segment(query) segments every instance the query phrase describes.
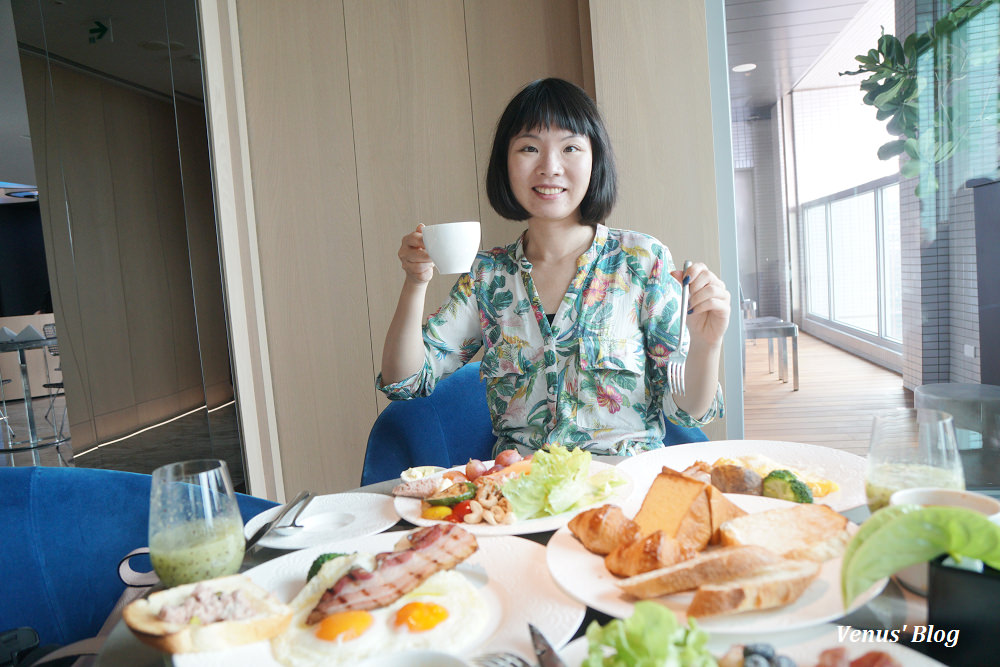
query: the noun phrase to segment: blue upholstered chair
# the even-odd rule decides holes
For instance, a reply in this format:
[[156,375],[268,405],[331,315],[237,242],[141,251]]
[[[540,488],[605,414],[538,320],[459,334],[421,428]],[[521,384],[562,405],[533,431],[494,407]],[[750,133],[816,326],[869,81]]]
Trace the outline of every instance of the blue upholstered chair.
[[[479,362],[472,362],[440,381],[431,395],[406,401],[394,401],[381,412],[370,432],[365,457],[361,483],[365,485],[398,477],[401,471],[416,465],[436,465],[446,467],[464,465],[471,458],[486,460],[492,459],[492,449],[495,439],[486,399],[486,385],[479,377]],[[699,428],[686,428],[667,422],[664,444],[671,445],[709,440]]]
[[[0,590],[0,631],[25,626],[36,629],[42,644],[65,644],[96,635],[125,588],[118,574],[118,561],[132,550],[149,544],[147,534],[151,475],[89,468],[0,467],[0,571],[4,580]],[[237,493],[237,498],[244,521],[275,505],[273,501]],[[137,569],[148,569],[148,556],[134,561]]]

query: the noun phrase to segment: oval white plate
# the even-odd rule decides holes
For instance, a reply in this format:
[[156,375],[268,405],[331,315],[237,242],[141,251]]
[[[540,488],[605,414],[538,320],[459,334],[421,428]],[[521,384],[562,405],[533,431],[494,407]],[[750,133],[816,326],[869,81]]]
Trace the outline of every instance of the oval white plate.
[[[664,465],[680,472],[699,460],[711,465],[720,457],[734,458],[754,454],[763,455],[779,463],[814,473],[837,483],[841,487],[838,491],[814,500],[818,504],[825,504],[840,512],[867,503],[864,485],[866,471],[864,458],[848,452],[822,446],[790,442],[759,440],[731,440],[702,442],[673,446],[647,451],[622,461],[617,468],[632,477],[636,489],[646,490]],[[633,496],[632,501],[641,504],[644,493]],[[625,507],[626,512],[639,509],[637,504],[635,508]]]
[[[306,548],[337,540],[343,540],[380,533],[396,524],[400,518],[389,495],[371,493],[343,493],[318,496],[311,501],[297,521],[305,527],[297,529],[275,529],[259,541],[259,545],[269,548],[287,550]],[[245,526],[244,533],[248,540],[261,525],[275,516],[280,511],[280,506],[265,511],[252,518]],[[294,511],[283,522],[290,521]]]
[[[591,506],[587,506],[557,515],[520,521],[507,525],[491,525],[487,523],[473,524],[461,524],[471,533],[480,536],[523,535],[557,530],[568,523],[577,513]],[[421,518],[421,500],[416,498],[395,497],[395,509],[404,520],[419,526],[428,526],[443,522]],[[627,501],[635,487],[629,474],[623,472],[625,483],[615,489],[611,496],[594,505],[607,503],[622,504]],[[591,461],[590,472],[594,474],[615,466],[598,461]],[[451,469],[464,472],[464,468],[459,467]],[[491,466],[493,462],[487,462],[487,467]],[[621,471],[620,466],[615,470]]]
[[[497,537],[479,541],[479,550],[454,569],[463,574],[480,590],[491,612],[485,632],[464,652],[468,658],[485,652],[514,651],[526,656],[534,655],[527,624],[535,624],[555,646],[565,645],[574,635],[584,617],[585,607],[563,592],[545,569],[530,566],[544,558],[544,547],[532,541],[515,537]],[[392,531],[353,540],[331,543],[290,553],[248,570],[245,574],[283,601],[290,601],[303,586],[308,569],[314,559],[322,553],[360,551],[375,553],[391,550],[407,532]],[[272,667],[280,664],[272,657],[269,642],[259,642],[223,652],[173,655],[174,667],[207,667],[211,665],[239,665],[243,667]]]
[[[849,610],[843,608],[840,587],[841,557],[824,562],[819,576],[795,603],[774,609],[699,619],[697,623],[711,634],[766,633],[791,630],[819,625],[837,619],[858,608],[881,592],[888,580],[883,579],[857,598]],[[632,615],[635,600],[623,594],[616,584],[619,579],[606,570],[603,557],[589,552],[565,526],[557,531],[548,542],[546,556],[549,569],[558,584],[572,596],[588,606],[621,619]],[[750,513],[791,505],[785,501],[762,497],[726,494],[727,498]],[[686,610],[694,593],[679,593],[654,599],[672,610],[682,624],[687,622]]]
[[[761,642],[771,643],[778,653],[792,658],[798,665],[807,666],[816,664],[822,651],[842,645],[846,650],[848,660],[854,660],[871,651],[885,652],[906,667],[945,667],[943,664],[904,645],[890,642],[867,643],[844,641],[839,641],[839,626],[824,625],[807,630],[769,636],[755,635],[744,637],[735,637],[728,635],[720,637],[710,637],[706,647],[716,658],[723,656],[731,645]],[[587,657],[588,643],[586,637],[581,637],[567,645],[559,654],[568,667],[579,667]]]

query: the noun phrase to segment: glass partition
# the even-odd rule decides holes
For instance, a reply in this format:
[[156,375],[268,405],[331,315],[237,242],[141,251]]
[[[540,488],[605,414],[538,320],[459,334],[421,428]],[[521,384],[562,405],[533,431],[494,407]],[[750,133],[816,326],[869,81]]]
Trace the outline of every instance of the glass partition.
[[70,3],[12,0],[12,9],[27,106],[55,316],[58,330],[75,465],[147,472],[166,462],[203,457],[225,458],[238,488],[245,488],[243,460],[235,407],[216,232],[202,77],[196,0],[86,0]]

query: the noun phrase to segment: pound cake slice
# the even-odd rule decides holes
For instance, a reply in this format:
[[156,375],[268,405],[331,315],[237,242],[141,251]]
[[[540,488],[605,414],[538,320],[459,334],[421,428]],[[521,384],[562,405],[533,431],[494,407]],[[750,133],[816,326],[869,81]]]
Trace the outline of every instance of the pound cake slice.
[[753,575],[717,584],[706,584],[697,589],[687,611],[687,615],[698,618],[766,609],[788,605],[796,601],[819,575],[821,565],[814,561],[785,560]]
[[707,489],[708,485],[665,466],[654,480],[634,519],[644,537],[660,530],[667,536],[677,539],[683,547],[699,551],[707,545],[712,534],[711,511]]

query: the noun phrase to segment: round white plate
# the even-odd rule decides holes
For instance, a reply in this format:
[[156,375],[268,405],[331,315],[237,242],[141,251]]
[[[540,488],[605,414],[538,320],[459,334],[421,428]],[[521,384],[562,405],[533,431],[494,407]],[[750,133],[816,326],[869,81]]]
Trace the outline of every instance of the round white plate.
[[[562,513],[562,514],[514,522],[513,524],[493,526],[487,523],[473,524],[461,524],[472,534],[483,536],[523,535],[557,530],[568,523],[577,513],[594,505],[589,506]],[[401,517],[414,525],[427,526],[443,522],[421,518],[421,500],[416,498],[395,497],[395,508]],[[629,474],[622,473],[625,483],[615,489],[611,496],[595,504],[596,505],[608,503],[619,504],[626,502],[635,487]],[[591,475],[612,467],[621,472],[620,466],[616,467],[599,461],[591,461],[590,466]],[[452,468],[464,472],[464,467]],[[487,462],[487,467],[491,466],[493,462]]]
[[851,453],[823,446],[789,442],[761,440],[733,440],[729,441],[712,441],[672,446],[644,452],[620,462],[618,469],[628,474],[641,494],[637,493],[632,499],[640,504],[645,491],[664,465],[680,472],[699,460],[711,465],[720,457],[734,458],[754,454],[763,455],[779,463],[813,473],[837,483],[840,487],[839,491],[815,499],[816,504],[825,504],[840,512],[866,503],[864,483],[866,472],[864,458]]
[[[807,630],[768,636],[756,635],[744,637],[722,636],[709,638],[706,648],[718,659],[725,654],[733,644],[744,644],[760,642],[771,643],[779,654],[786,655],[802,666],[815,665],[824,650],[841,646],[845,647],[848,660],[854,660],[871,651],[883,651],[907,667],[945,667],[941,663],[905,645],[891,642],[852,642],[846,638],[851,630],[850,626],[836,626],[826,624]],[[579,667],[587,657],[588,643],[586,637],[581,637],[564,647],[559,654],[568,667]],[[841,632],[845,637],[844,641],[839,640]]]
[[[297,529],[274,529],[257,543],[268,548],[287,550],[306,548],[337,540],[343,540],[380,533],[396,524],[399,518],[390,496],[372,493],[343,493],[316,496],[305,509],[297,522],[305,527]],[[250,519],[245,526],[244,533],[248,540],[261,525],[275,516],[280,511],[280,506],[265,511]],[[290,521],[295,512],[294,509],[283,522]]]
[[[857,598],[849,610],[843,608],[840,586],[841,557],[823,562],[819,576],[795,603],[774,609],[698,619],[698,624],[711,634],[768,633],[809,627],[835,620],[860,607],[881,592],[888,580],[883,579]],[[630,617],[633,612],[635,600],[621,592],[616,583],[619,579],[606,570],[603,557],[590,552],[564,527],[557,531],[548,542],[546,556],[549,569],[558,584],[572,596],[588,606],[618,618]],[[748,512],[754,513],[793,504],[785,501],[757,496],[726,494],[727,498]],[[687,620],[686,611],[694,593],[679,593],[654,599],[672,610],[682,624]]]
[[[515,536],[479,540],[479,549],[454,569],[464,574],[483,596],[489,608],[489,621],[480,638],[466,649],[467,657],[495,651],[514,651],[526,656],[534,655],[527,623],[535,624],[555,646],[563,646],[573,637],[584,617],[585,607],[564,593],[545,569],[531,566],[544,558],[544,546]],[[285,602],[291,601],[305,583],[305,577],[313,560],[322,553],[363,551],[373,553],[389,551],[406,535],[406,531],[394,531],[348,541],[331,543],[290,553],[246,571],[246,575]],[[173,655],[174,667],[207,667],[211,665],[239,665],[243,667],[272,667],[280,664],[272,657],[269,642],[259,642],[227,651]]]

